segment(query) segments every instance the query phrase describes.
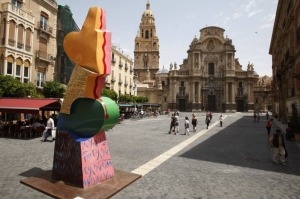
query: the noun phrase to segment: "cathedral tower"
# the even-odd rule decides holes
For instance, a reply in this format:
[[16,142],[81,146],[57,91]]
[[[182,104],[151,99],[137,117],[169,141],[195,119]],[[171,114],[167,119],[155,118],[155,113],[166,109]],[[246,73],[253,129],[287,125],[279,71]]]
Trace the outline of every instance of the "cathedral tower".
[[141,22],[139,26],[139,30],[135,39],[134,58],[134,70],[139,82],[142,82],[146,80],[155,80],[155,74],[159,69],[159,40],[156,33],[155,20],[153,13],[150,9],[150,4],[151,3],[147,2],[146,9],[142,15]]

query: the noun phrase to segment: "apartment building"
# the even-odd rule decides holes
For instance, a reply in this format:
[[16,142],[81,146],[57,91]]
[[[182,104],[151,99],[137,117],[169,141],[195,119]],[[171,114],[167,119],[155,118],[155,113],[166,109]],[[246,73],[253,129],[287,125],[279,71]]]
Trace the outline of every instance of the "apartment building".
[[122,49],[116,46],[117,45],[112,45],[112,55],[111,74],[107,77],[106,82],[106,88],[113,90],[120,96],[121,94],[125,94],[132,95],[136,96],[137,93],[136,90],[133,66],[133,60],[121,50]]
[[57,10],[58,8],[56,0],[2,0],[0,6],[1,21],[0,32],[0,74],[13,76],[24,83],[31,82],[35,84],[38,88],[42,88],[44,82],[53,80],[55,71],[54,69],[57,49],[56,38],[57,14]]
[[300,103],[300,2],[296,0],[279,0],[276,13],[271,42],[269,52],[272,56],[272,66],[273,76],[272,89],[274,105],[273,108],[273,114],[276,114],[283,123],[287,123],[292,114],[292,104],[296,104],[299,111]]

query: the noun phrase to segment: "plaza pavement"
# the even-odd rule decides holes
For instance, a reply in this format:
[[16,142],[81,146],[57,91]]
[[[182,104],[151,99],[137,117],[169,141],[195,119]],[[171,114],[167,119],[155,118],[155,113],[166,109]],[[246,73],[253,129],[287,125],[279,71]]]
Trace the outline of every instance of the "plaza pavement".
[[[300,198],[300,142],[286,141],[287,149],[289,153],[287,166],[272,164],[270,157],[270,149],[267,143],[267,135],[265,127],[265,118],[263,117],[260,122],[253,122],[252,114],[240,113],[226,113],[222,128],[217,122],[219,114],[213,113],[212,126],[205,130],[204,113],[196,113],[198,120],[197,132],[191,132],[190,136],[182,135],[184,131],[183,126],[184,116],[191,118],[191,113],[180,113],[180,135],[168,134],[170,119],[167,115],[162,115],[155,118],[147,118],[140,120],[125,120],[106,133],[114,167],[126,171],[142,174],[141,178],[112,197],[114,199],[133,199],[137,198],[144,199],[206,199],[215,198],[230,199],[234,198],[239,199],[259,198],[266,199]],[[40,142],[41,138],[27,139],[0,138],[0,198],[7,199],[21,199],[51,198],[39,192],[20,183],[20,180],[52,169],[54,142]],[[271,130],[273,133],[276,128],[286,128],[276,120]]]

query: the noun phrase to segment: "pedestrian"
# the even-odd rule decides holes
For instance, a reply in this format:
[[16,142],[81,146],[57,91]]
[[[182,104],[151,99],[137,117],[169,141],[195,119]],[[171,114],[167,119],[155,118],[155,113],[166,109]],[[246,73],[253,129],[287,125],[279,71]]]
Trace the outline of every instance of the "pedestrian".
[[48,121],[47,119],[46,129],[44,130],[42,138],[44,138],[40,141],[45,142],[46,142],[47,138],[51,135],[52,135],[52,129],[54,129],[54,119],[53,121],[52,116],[49,116]]
[[272,160],[274,164],[279,164],[286,165],[285,159],[286,153],[284,138],[282,134],[280,129],[276,129],[276,133],[271,135],[269,138],[269,142],[271,146],[272,156]]
[[185,135],[188,135],[189,137],[189,119],[186,115],[185,120],[185,125],[184,123],[185,129]]
[[253,117],[253,122],[256,122],[256,112],[254,112]]
[[174,116],[175,118],[175,130],[174,135],[176,135],[176,133],[179,133],[179,114],[177,111],[174,115],[176,116]]
[[171,117],[170,128],[169,133],[170,135],[172,131],[175,131],[175,124],[176,120],[175,122],[175,117],[173,113]]
[[192,120],[193,132],[196,132],[197,120],[195,113],[192,118]]
[[269,117],[269,114],[267,110],[266,114],[266,118],[268,121]]
[[207,126],[206,129],[208,129],[210,122],[210,117],[206,117],[205,122]]
[[221,128],[223,123],[223,118],[222,113],[219,118],[220,126]]
[[266,126],[268,137],[270,136],[271,127],[273,122],[273,121],[272,117],[271,119],[267,121]]

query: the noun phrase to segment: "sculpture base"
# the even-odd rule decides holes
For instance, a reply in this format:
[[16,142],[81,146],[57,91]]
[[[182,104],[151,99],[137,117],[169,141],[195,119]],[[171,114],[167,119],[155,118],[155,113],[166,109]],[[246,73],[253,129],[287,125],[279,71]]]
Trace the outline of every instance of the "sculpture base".
[[116,169],[115,170],[115,175],[114,177],[95,185],[87,189],[84,189],[70,183],[62,181],[52,180],[52,170],[47,171],[42,174],[35,176],[29,177],[20,181],[20,183],[28,186],[49,196],[56,198],[74,198],[78,197],[85,198],[107,198],[111,197],[141,177],[141,175],[136,174]]

